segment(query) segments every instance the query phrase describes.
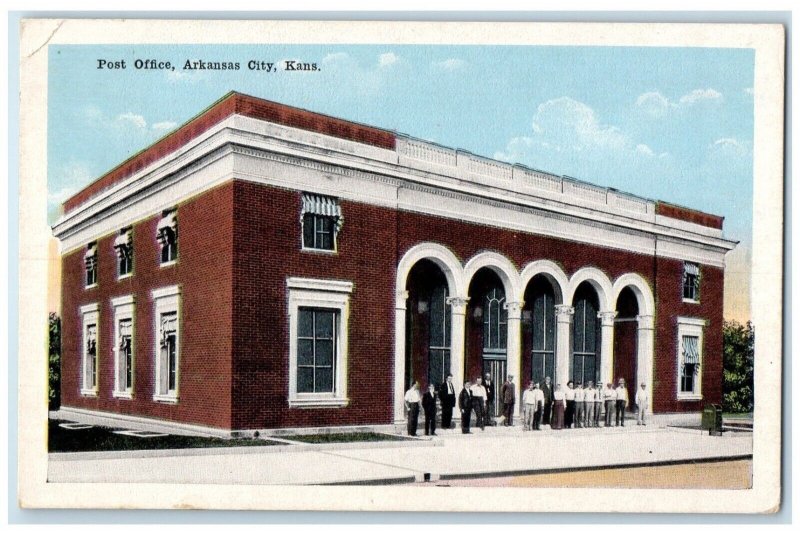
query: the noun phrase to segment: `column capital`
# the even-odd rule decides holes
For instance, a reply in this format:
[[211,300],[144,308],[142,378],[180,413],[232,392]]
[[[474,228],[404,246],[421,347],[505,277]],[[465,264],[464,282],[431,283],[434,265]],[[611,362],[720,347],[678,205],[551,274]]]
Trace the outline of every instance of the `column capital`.
[[446,297],[446,303],[451,306],[451,310],[452,314],[462,315],[462,316],[466,314],[466,307],[469,300],[469,297],[464,298],[456,296]]
[[636,319],[638,323],[638,329],[643,330],[641,329],[648,330],[654,330],[654,315],[637,315]]
[[396,294],[396,307],[395,305],[396,310],[406,310],[406,302],[409,296],[409,291],[397,291]]
[[516,302],[506,302],[502,305],[508,312],[508,319],[521,319],[521,311],[524,304],[523,300]]
[[574,307],[567,305],[555,305],[555,309],[557,320],[557,322],[563,322],[567,323],[571,321],[571,317],[573,316],[575,311]]
[[598,313],[598,317],[601,321],[601,325],[604,327],[614,326],[614,321],[618,314],[618,311],[602,311]]

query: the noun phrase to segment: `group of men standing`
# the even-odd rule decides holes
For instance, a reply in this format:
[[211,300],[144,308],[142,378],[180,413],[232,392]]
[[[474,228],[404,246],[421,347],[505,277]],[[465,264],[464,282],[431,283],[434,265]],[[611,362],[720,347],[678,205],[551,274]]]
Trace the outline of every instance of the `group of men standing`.
[[[604,427],[612,427],[612,417],[616,426],[625,426],[625,412],[630,402],[625,380],[621,378],[615,388],[612,383],[595,388],[594,381],[576,385],[571,380],[563,390],[560,384],[553,386],[549,376],[542,384],[531,382],[522,395],[523,430],[540,430],[543,425],[556,429],[590,427],[600,427],[601,417],[605,408]],[[466,380],[458,396],[450,374],[438,389],[431,383],[426,392],[420,396],[419,383],[415,382],[405,395],[405,401],[408,412],[408,435],[416,436],[420,407],[425,413],[425,435],[436,435],[436,398],[440,399],[442,410],[442,427],[449,429],[452,424],[452,416],[456,403],[461,413],[461,423],[462,433],[470,433],[471,416],[475,414],[477,426],[484,430],[486,425],[497,425],[492,416],[494,412],[495,386],[487,373],[486,378],[476,377],[474,384]],[[508,377],[501,388],[499,400],[503,405],[503,426],[512,426],[517,394],[512,375]],[[637,425],[646,425],[645,415],[649,404],[646,384],[642,383],[636,393]]]

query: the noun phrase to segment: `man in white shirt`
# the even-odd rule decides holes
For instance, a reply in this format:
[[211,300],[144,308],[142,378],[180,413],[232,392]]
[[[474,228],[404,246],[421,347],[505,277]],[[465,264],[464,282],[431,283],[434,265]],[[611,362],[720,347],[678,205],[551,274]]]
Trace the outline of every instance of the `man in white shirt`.
[[487,394],[486,390],[482,383],[482,378],[478,376],[475,383],[471,388],[471,392],[473,397],[473,406],[476,416],[476,426],[480,426],[481,430],[485,430],[485,423],[486,415],[485,413]]
[[531,382],[523,393],[522,397],[523,411],[523,417],[524,431],[532,431],[536,409],[536,402],[533,382]]
[[628,394],[624,379],[620,377],[616,391],[616,426],[624,426],[625,414],[625,410],[629,401]]
[[584,426],[585,412],[585,393],[582,383],[578,383],[574,390],[574,399],[575,415],[574,420],[576,429]]
[[605,402],[605,427],[611,427],[612,423],[612,415],[614,414],[616,402],[616,391],[613,387],[613,383],[609,382],[603,391],[603,398]]
[[566,401],[564,427],[568,429],[573,426],[575,414],[575,397],[574,382],[570,380],[567,384],[567,386],[564,391],[565,403]]
[[585,409],[586,413],[585,418],[585,427],[595,427],[595,407],[598,393],[594,386],[594,382],[590,381],[588,383],[588,388],[584,390],[585,398]]
[[645,418],[648,407],[649,401],[645,383],[641,383],[640,388],[637,392],[635,398],[635,402],[637,406],[637,425],[646,425]]
[[534,397],[535,407],[533,427],[534,430],[540,430],[542,416],[545,400],[544,392],[539,388],[539,384],[535,382],[533,395]]
[[419,391],[419,382],[415,382],[405,394],[405,405],[408,412],[407,430],[410,436],[416,436],[421,398]]

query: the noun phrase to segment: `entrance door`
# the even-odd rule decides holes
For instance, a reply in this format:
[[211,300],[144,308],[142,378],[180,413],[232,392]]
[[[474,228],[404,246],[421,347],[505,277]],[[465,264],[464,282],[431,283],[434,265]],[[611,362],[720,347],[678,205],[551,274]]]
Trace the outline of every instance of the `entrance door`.
[[500,416],[502,410],[501,395],[500,391],[506,379],[507,364],[506,360],[483,358],[483,372],[484,376],[489,373],[494,386],[494,395],[493,404],[495,413],[488,416],[492,417],[496,417]]

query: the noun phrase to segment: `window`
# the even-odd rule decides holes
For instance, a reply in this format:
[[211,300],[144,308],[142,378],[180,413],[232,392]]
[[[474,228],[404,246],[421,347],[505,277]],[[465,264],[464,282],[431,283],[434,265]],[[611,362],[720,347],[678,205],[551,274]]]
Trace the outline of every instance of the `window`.
[[701,390],[703,341],[703,329],[706,321],[699,319],[678,317],[678,353],[677,357],[678,367],[678,399],[698,400],[702,398]]
[[700,282],[701,278],[699,265],[694,263],[688,262],[684,263],[683,284],[683,300],[689,302],[699,302],[700,298]]
[[494,354],[496,358],[505,358],[506,353],[507,333],[507,311],[505,307],[505,295],[503,289],[499,287],[493,287],[486,295],[484,301],[485,310],[483,320],[483,347],[484,358],[490,354]]
[[548,288],[538,287],[533,297],[533,307],[531,317],[532,322],[531,381],[542,383],[546,377],[555,378],[555,299],[553,290],[548,284]]
[[588,284],[582,284],[576,293],[575,298],[573,329],[572,366],[571,379],[576,383],[585,383],[592,380],[598,385],[600,378],[600,365],[598,351],[600,344],[600,323],[598,319],[598,305],[596,293]]
[[133,253],[132,228],[122,229],[115,240],[114,245],[117,256],[117,272],[118,278],[123,278],[131,275],[133,271]]
[[347,364],[347,324],[349,313],[349,299],[353,283],[342,281],[290,278],[287,282],[289,297],[290,341],[289,354],[289,388],[288,401],[290,407],[339,407],[347,404],[346,390]]
[[98,263],[96,242],[92,242],[87,247],[84,258],[86,278],[86,288],[97,286],[97,279]]
[[114,310],[114,359],[115,379],[113,397],[131,399],[133,392],[134,360],[133,342],[134,338],[134,296],[124,296],[112,300],[112,306]]
[[451,307],[447,302],[448,288],[446,284],[439,284],[433,290],[430,297],[429,328],[428,369],[427,384],[439,385],[444,383],[451,369],[450,347],[451,343]]
[[164,211],[162,217],[157,226],[157,238],[160,245],[160,257],[161,265],[166,265],[171,264],[177,261],[178,251],[178,238],[177,215],[175,210]]
[[82,321],[82,350],[81,385],[80,394],[90,396],[97,396],[98,388],[98,339],[99,309],[98,304],[95,303],[81,307]]
[[155,337],[157,341],[155,351],[155,390],[153,400],[174,403],[178,401],[179,388],[180,332],[179,316],[180,289],[177,285],[152,291],[155,304]]
[[301,217],[303,249],[336,251],[336,238],[343,224],[343,219],[340,206],[337,199],[319,195],[303,194]]

